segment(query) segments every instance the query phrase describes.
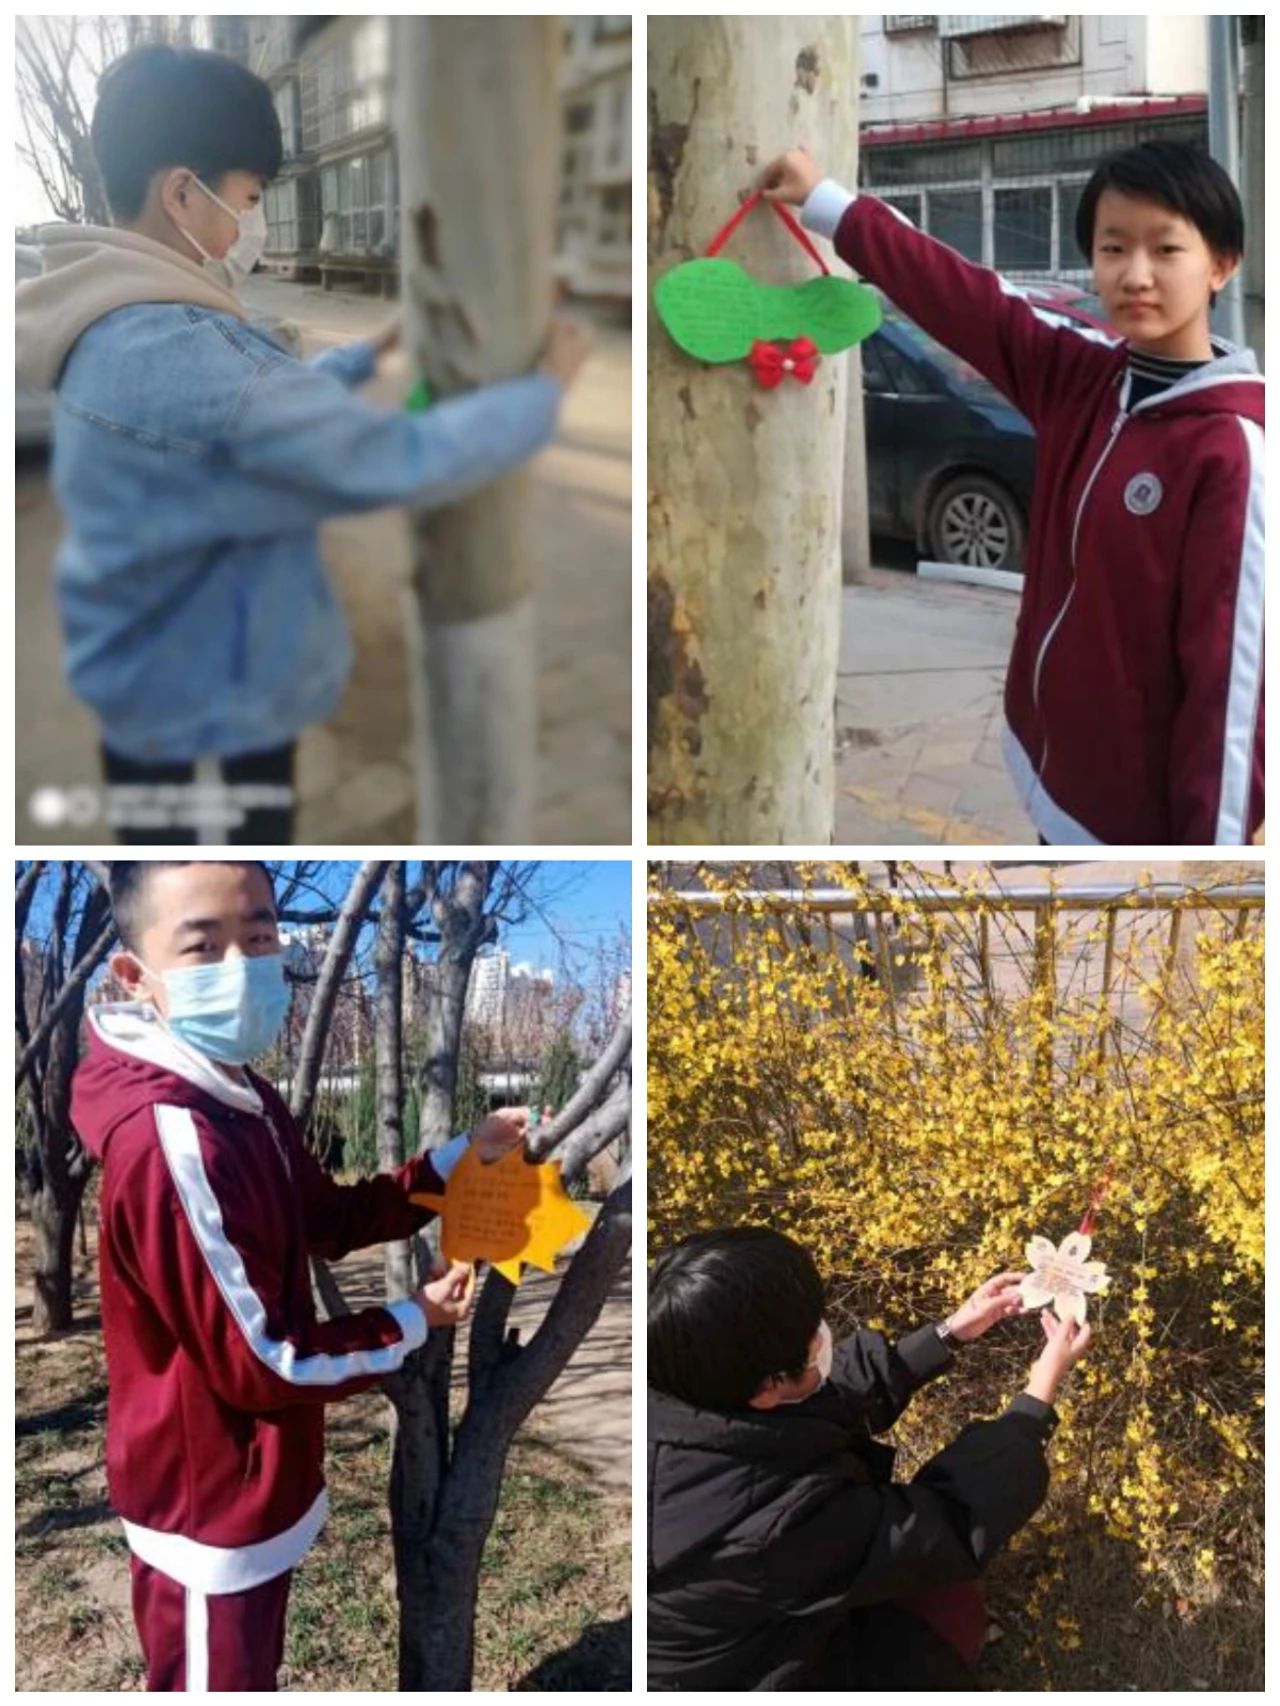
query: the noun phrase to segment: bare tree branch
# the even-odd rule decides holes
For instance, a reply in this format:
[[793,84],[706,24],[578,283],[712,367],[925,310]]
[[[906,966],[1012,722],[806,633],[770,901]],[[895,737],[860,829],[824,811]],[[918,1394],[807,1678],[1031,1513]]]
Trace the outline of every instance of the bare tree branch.
[[631,1018],[628,1014],[617,1025],[610,1040],[564,1108],[542,1127],[537,1128],[528,1145],[529,1154],[535,1159],[545,1159],[591,1111],[603,1097],[611,1081],[629,1056],[632,1036]]
[[116,938],[116,926],[113,918],[104,925],[96,938],[80,959],[41,1018],[22,1051],[16,1067],[16,1084],[20,1084],[63,1016],[81,995],[85,985],[106,956]]
[[622,1086],[569,1137],[560,1153],[563,1180],[567,1185],[582,1175],[590,1162],[627,1129],[631,1114],[631,1092],[629,1084]]
[[386,872],[388,861],[364,860],[352,880],[331,937],[309,1010],[290,1096],[290,1110],[304,1133],[310,1124],[334,1004],[369,905]]

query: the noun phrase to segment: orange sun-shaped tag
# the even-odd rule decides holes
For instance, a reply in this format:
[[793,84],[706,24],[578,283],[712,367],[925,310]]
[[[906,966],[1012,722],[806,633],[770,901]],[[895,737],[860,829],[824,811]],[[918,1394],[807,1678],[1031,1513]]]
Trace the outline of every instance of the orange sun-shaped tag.
[[494,1162],[485,1163],[469,1148],[451,1172],[444,1195],[414,1194],[412,1200],[441,1213],[441,1250],[447,1261],[487,1261],[514,1284],[519,1284],[524,1263],[552,1272],[557,1253],[591,1223],[569,1196],[563,1186],[559,1161],[536,1164],[525,1161],[518,1148]]

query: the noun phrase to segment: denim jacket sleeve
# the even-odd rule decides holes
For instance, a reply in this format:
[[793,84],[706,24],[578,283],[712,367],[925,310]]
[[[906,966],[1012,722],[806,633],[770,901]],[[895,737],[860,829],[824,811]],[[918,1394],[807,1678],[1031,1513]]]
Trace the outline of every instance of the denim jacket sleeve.
[[228,522],[237,533],[277,532],[316,525],[327,518],[404,504],[427,508],[453,502],[519,466],[553,437],[563,388],[551,376],[539,372],[485,386],[416,414],[377,406],[352,393],[333,374],[287,358],[262,364],[241,392],[225,428],[223,451],[251,487]]
[[363,384],[373,377],[376,366],[376,356],[373,343],[367,339],[323,349],[304,364],[312,371],[331,375],[350,388]]

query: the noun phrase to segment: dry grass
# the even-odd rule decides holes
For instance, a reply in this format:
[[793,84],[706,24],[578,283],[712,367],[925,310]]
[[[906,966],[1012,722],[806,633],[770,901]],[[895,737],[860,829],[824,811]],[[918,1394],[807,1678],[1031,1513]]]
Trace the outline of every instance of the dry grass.
[[[19,1690],[118,1691],[142,1688],[142,1666],[130,1612],[128,1551],[106,1498],[103,1468],[106,1381],[92,1265],[83,1262],[77,1283],[77,1330],[54,1341],[35,1342],[23,1298],[30,1272],[31,1230],[19,1221],[16,1374],[16,1682]],[[624,1690],[630,1687],[630,1512],[627,1498],[599,1488],[590,1473],[558,1447],[526,1430],[513,1447],[497,1519],[486,1550],[477,1631],[476,1689]],[[327,1462],[333,1512],[323,1536],[294,1577],[281,1688],[296,1691],[395,1690],[396,1612],[386,1500],[388,1407],[378,1395],[365,1395],[331,1411]]]

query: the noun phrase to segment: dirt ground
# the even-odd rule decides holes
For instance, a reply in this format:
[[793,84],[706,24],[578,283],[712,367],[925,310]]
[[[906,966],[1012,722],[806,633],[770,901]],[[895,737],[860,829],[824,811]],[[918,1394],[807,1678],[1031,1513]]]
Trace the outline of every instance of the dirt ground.
[[[534,593],[539,709],[535,843],[621,844],[630,840],[631,347],[629,331],[615,312],[584,310],[594,321],[596,348],[564,407],[558,439],[533,461],[529,544]],[[352,631],[357,662],[344,699],[330,723],[307,730],[299,747],[297,843],[349,845],[411,841],[414,829],[403,591],[409,560],[406,511],[385,511],[331,524],[323,530],[326,557]],[[69,844],[104,838],[93,812],[99,779],[95,721],[65,688],[50,574],[61,525],[42,457],[27,455],[19,463],[15,488],[18,622],[17,700],[23,733],[15,759],[18,840]],[[304,353],[370,332],[385,323],[393,307],[374,298],[255,278],[255,307],[298,325]],[[369,393],[394,407],[403,389],[394,359]],[[32,800],[40,789],[46,809],[32,816]]]
[[[629,1441],[630,1431],[630,1298],[625,1276],[609,1300],[599,1325],[516,1440],[485,1557],[477,1623],[476,1688],[503,1691],[625,1691],[631,1678]],[[96,1235],[89,1213],[87,1254],[77,1264],[75,1330],[56,1339],[36,1342],[30,1328],[31,1230],[24,1218],[17,1222],[16,1411],[16,1679],[19,1690],[116,1691],[142,1689],[142,1667],[130,1611],[128,1555],[120,1527],[107,1502],[102,1458],[107,1394],[96,1281]],[[386,1503],[388,1406],[378,1394],[366,1394],[331,1410],[326,1465],[333,1512],[319,1542],[294,1577],[281,1688],[290,1691],[394,1690],[397,1623]],[[344,1265],[343,1280],[355,1300],[377,1284],[381,1258],[366,1255]],[[555,1289],[552,1279],[523,1288],[514,1320],[529,1331]]]

